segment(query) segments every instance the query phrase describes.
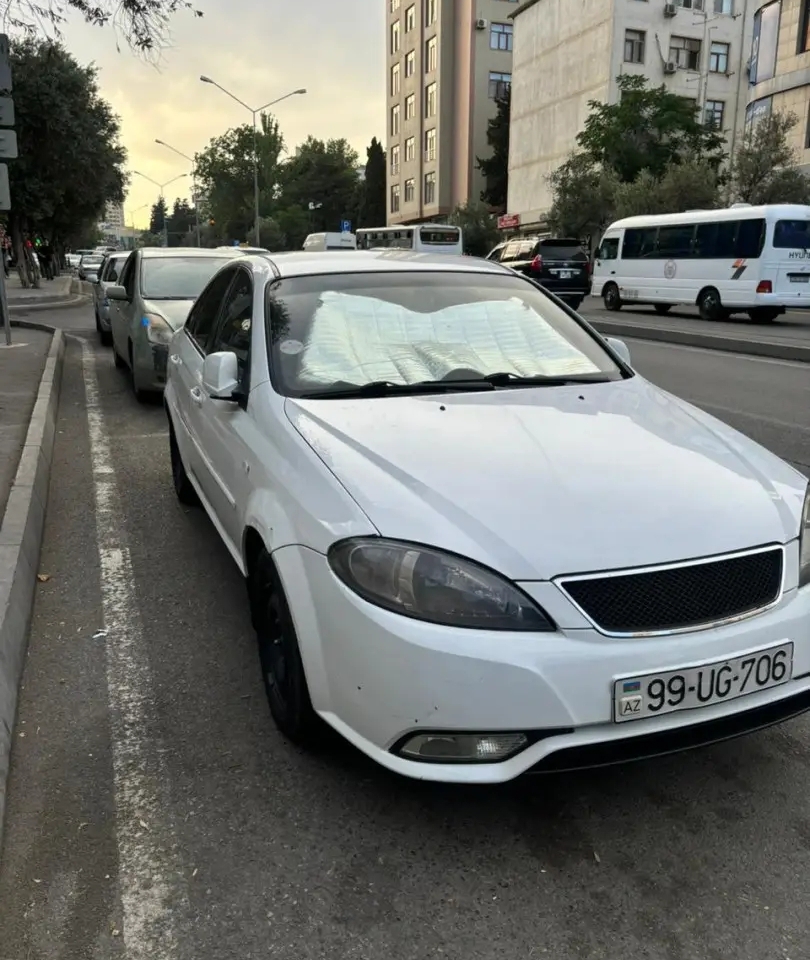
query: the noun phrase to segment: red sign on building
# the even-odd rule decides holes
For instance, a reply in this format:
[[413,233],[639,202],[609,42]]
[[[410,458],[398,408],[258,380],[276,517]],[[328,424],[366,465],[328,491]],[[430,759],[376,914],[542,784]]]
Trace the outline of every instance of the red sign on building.
[[498,229],[504,230],[505,229],[513,229],[520,226],[520,214],[507,214],[499,217],[497,223]]

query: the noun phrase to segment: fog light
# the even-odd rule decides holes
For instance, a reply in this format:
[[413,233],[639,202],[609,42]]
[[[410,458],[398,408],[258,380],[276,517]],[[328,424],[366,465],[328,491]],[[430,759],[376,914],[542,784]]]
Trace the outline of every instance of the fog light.
[[528,745],[528,737],[522,733],[484,734],[425,733],[411,736],[398,751],[403,756],[415,760],[450,763],[476,763],[501,761],[519,752]]

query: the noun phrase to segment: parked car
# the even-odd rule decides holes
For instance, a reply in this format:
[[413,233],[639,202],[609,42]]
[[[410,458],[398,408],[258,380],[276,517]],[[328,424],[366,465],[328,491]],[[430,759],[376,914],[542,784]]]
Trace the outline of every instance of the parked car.
[[99,274],[99,280],[93,289],[93,299],[95,319],[95,324],[101,343],[106,346],[112,346],[112,336],[110,324],[110,302],[107,295],[107,290],[111,285],[118,284],[121,272],[126,261],[131,254],[131,251],[121,251],[108,254],[105,258]]
[[94,253],[82,256],[78,269],[78,279],[95,284],[98,280],[99,273],[105,257],[101,254]]
[[486,258],[498,262],[534,280],[559,297],[575,310],[579,308],[585,296],[590,293],[591,262],[588,253],[578,240],[562,238],[541,238],[534,236],[524,236],[500,243]]
[[346,256],[332,252],[246,257],[223,267],[202,292],[172,343],[166,392],[173,484],[182,503],[201,501],[245,577],[270,709],[279,729],[298,743],[317,741],[324,720],[384,767],[421,780],[503,782],[531,770],[567,769],[665,753],[758,729],[810,709],[810,499],[807,479],[776,456],[709,415],[655,387],[632,369],[625,344],[604,339],[523,276],[486,260],[447,257],[396,258],[381,250]]
[[127,260],[117,283],[107,286],[106,295],[110,302],[110,323],[115,366],[130,368],[133,389],[138,400],[145,401],[152,394],[162,391],[165,385],[168,344],[174,332],[181,327],[197,295],[214,273],[239,253],[193,248],[145,248],[135,251]]

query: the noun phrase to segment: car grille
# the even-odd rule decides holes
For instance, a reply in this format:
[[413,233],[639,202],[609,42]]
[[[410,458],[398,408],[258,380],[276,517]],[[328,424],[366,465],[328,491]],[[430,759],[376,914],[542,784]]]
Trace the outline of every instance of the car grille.
[[595,625],[603,633],[614,634],[659,633],[691,629],[749,614],[768,606],[779,597],[782,582],[783,552],[781,547],[773,547],[765,550],[722,558],[623,574],[562,580],[560,586]]

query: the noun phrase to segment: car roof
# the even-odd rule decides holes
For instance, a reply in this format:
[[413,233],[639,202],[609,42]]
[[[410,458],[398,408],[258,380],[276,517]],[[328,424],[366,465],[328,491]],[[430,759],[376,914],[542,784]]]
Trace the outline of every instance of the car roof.
[[158,247],[147,247],[139,249],[144,258],[168,258],[181,256],[185,258],[193,257],[208,258],[216,258],[220,259],[224,256],[238,257],[239,253],[238,248],[229,248],[228,250],[192,247],[170,247],[166,248]]
[[513,272],[491,261],[475,257],[417,253],[407,250],[387,249],[385,250],[359,251],[349,253],[345,250],[319,251],[300,251],[251,257],[245,258],[254,261],[269,260],[280,277],[308,276],[312,275],[381,272],[455,272],[513,274]]

